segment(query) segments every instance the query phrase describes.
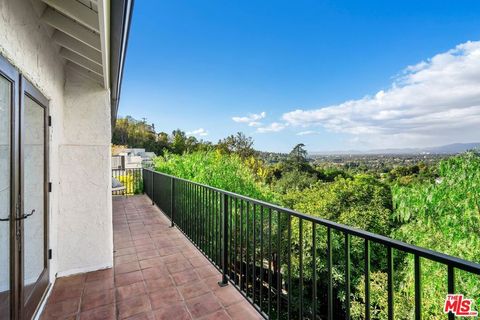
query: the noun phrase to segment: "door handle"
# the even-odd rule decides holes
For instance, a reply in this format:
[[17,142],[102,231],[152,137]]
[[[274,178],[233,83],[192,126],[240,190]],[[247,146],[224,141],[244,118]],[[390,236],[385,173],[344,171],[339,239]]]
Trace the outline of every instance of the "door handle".
[[22,216],[16,219],[17,220],[23,220],[29,217],[30,216],[31,216],[35,213],[35,209],[34,209],[30,212],[32,213],[26,214],[25,214]]

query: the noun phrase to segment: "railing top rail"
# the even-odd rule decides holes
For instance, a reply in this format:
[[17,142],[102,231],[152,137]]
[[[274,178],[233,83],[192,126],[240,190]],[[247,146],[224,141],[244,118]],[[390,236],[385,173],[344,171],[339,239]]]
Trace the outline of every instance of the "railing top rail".
[[349,226],[331,221],[323,218],[316,217],[302,213],[270,203],[231,192],[189,180],[153,170],[149,168],[143,168],[143,170],[150,171],[155,174],[162,175],[177,180],[193,184],[239,199],[263,206],[270,209],[281,212],[312,222],[355,236],[362,238],[381,244],[434,261],[476,274],[480,275],[480,264],[475,262],[470,261],[413,245],[381,235],[376,234]]

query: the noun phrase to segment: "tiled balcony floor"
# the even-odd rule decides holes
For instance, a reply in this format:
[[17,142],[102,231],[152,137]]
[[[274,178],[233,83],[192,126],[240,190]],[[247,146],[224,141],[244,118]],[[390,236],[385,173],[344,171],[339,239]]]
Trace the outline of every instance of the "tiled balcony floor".
[[261,319],[261,317],[232,285],[221,288],[217,283],[222,276],[197,249],[175,228],[169,228],[170,222],[150,201],[146,196],[118,197],[113,199],[114,248],[114,268],[57,279],[41,319],[97,319],[101,320],[116,319],[205,319]]

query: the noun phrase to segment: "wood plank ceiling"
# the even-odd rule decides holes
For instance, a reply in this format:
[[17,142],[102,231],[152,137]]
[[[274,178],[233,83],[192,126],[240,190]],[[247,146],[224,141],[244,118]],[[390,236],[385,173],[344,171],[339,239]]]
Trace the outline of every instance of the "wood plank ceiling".
[[36,8],[40,15],[41,21],[45,23],[54,42],[60,46],[59,54],[67,61],[66,66],[70,69],[83,75],[107,88],[108,88],[108,65],[107,44],[105,22],[105,14],[103,6],[103,0],[31,0],[37,1]]

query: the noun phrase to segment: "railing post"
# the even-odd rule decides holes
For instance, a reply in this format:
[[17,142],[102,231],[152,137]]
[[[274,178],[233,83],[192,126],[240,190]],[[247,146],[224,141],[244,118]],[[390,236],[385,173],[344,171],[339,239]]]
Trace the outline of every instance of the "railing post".
[[175,199],[174,195],[175,183],[174,184],[175,180],[172,176],[171,179],[171,204],[170,208],[171,220],[171,225],[170,227],[174,228],[174,211],[175,207],[174,203]]
[[223,228],[222,235],[223,233],[222,250],[222,281],[218,282],[218,284],[221,288],[228,285],[227,275],[228,269],[227,265],[228,255],[228,198],[227,194],[223,194],[223,200],[222,198],[223,206],[223,210],[222,214],[223,220]]
[[[448,279],[448,294],[454,294],[455,292],[455,270],[453,266],[452,265],[448,265],[447,269],[448,275],[447,273]],[[451,310],[448,314],[448,319],[451,320],[455,319],[455,315]]]
[[150,172],[152,173],[151,186],[152,187],[151,190],[152,190],[151,193],[151,197],[152,205],[155,205],[154,200],[154,179],[155,175],[153,171]]

